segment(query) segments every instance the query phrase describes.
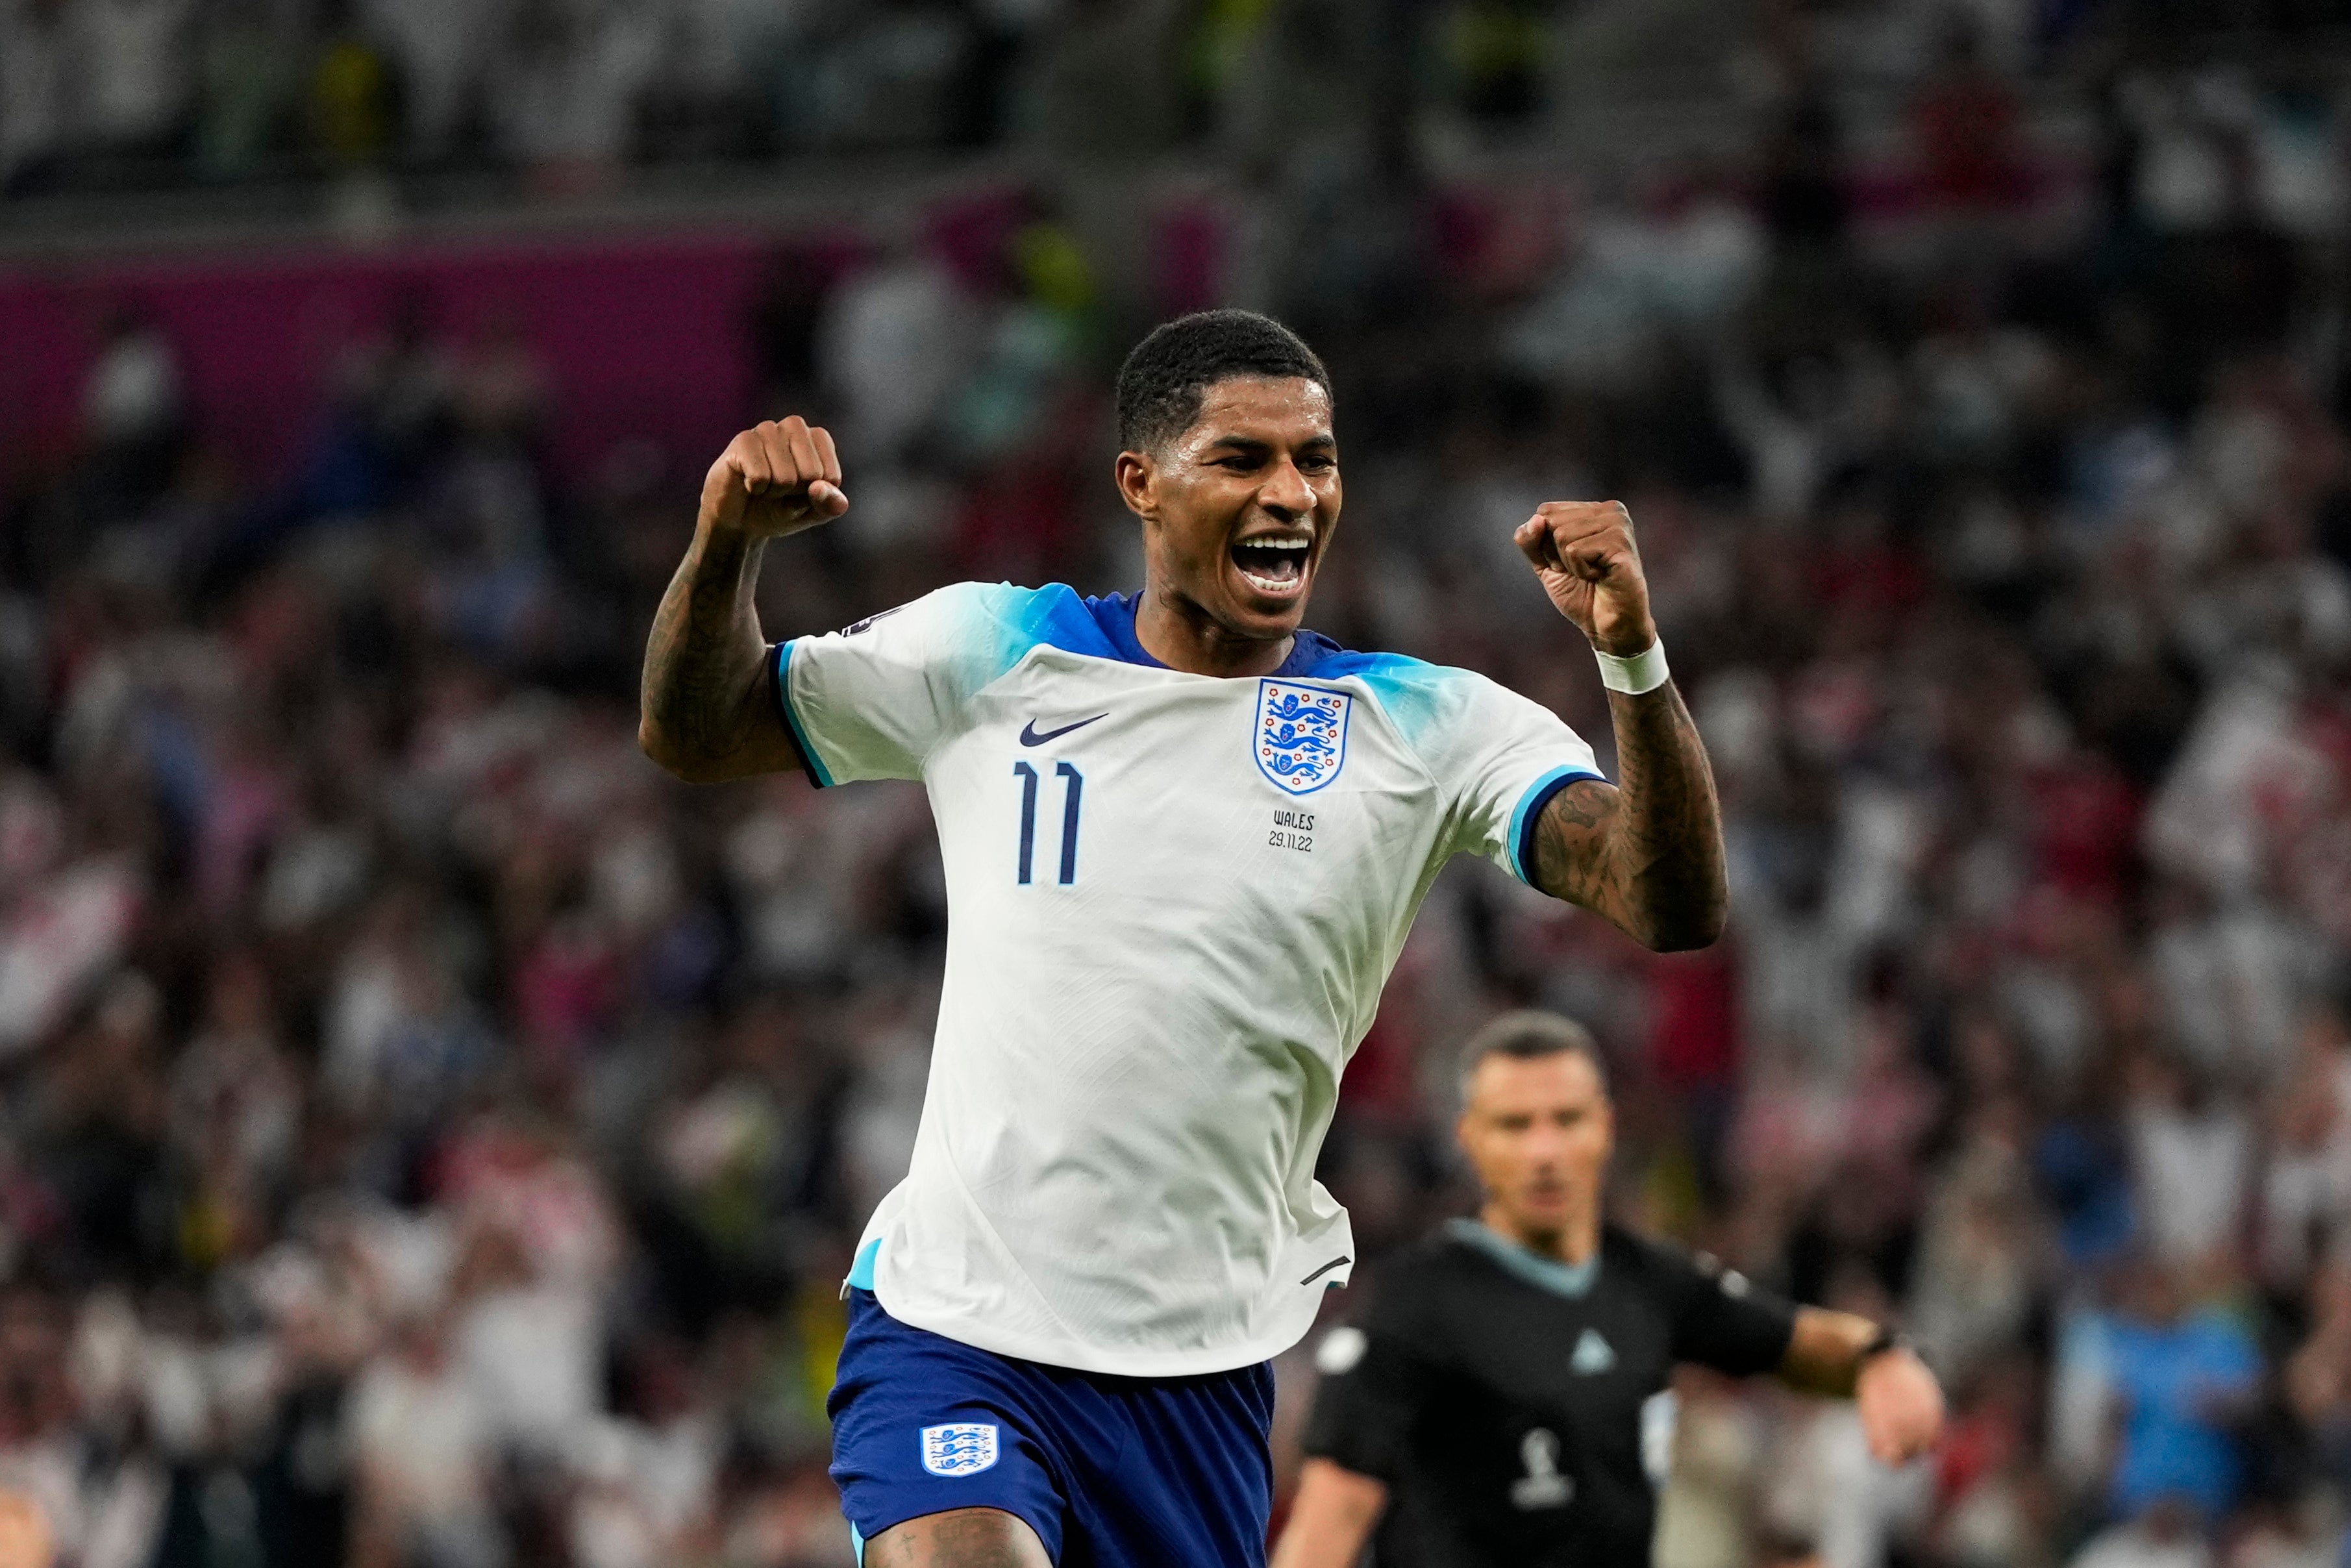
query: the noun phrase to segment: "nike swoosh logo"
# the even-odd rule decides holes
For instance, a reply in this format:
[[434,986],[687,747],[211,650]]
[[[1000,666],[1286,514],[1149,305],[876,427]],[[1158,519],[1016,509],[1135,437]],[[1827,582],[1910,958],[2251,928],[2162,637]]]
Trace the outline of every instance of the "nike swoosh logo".
[[1033,747],[1046,743],[1107,716],[1105,713],[1054,729],[1040,733],[1033,718],[1029,720],[1018,739],[1023,747]]
[[1343,1255],[1321,1266],[1299,1282],[1301,1286],[1309,1284],[1335,1269],[1351,1261],[1349,1257]]

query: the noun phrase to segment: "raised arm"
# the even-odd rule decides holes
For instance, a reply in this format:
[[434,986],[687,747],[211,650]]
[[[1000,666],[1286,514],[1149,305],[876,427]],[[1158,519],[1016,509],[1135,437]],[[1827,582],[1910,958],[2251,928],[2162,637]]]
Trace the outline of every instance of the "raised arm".
[[[1580,779],[1552,796],[1536,827],[1531,872],[1542,891],[1594,911],[1655,951],[1705,947],[1720,935],[1728,911],[1728,886],[1719,806],[1708,760],[1691,716],[1670,679],[1639,695],[1611,689],[1608,699],[1617,748],[1620,785]],[[1556,608],[1584,632],[1597,653],[1631,661],[1657,643],[1643,571],[1626,508],[1613,502],[1547,504],[1515,533],[1516,540]]]
[[690,782],[712,782],[793,768],[798,758],[768,685],[767,647],[753,600],[765,542],[820,525],[848,509],[839,461],[831,434],[795,417],[764,423],[737,435],[706,474],[693,541],[664,596],[650,633],[642,679],[639,744],[664,769]]

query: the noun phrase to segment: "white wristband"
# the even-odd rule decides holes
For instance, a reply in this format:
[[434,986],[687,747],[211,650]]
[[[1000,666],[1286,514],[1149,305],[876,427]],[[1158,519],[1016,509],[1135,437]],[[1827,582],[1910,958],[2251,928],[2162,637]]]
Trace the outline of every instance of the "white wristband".
[[1609,690],[1636,695],[1656,689],[1668,680],[1669,673],[1661,641],[1657,640],[1639,654],[1629,657],[1617,656],[1594,649],[1604,685]]

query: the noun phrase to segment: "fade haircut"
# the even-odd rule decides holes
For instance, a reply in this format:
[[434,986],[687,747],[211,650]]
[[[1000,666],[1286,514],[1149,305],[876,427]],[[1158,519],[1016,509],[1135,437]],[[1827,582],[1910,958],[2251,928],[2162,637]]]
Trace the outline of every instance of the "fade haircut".
[[1310,380],[1331,393],[1330,373],[1318,355],[1290,329],[1266,315],[1237,308],[1218,308],[1184,316],[1155,328],[1133,349],[1120,368],[1116,388],[1117,434],[1123,451],[1154,452],[1196,423],[1207,388],[1226,380],[1247,377]]
[[1459,1088],[1466,1103],[1470,1082],[1479,1066],[1489,1058],[1499,1056],[1520,1061],[1538,1060],[1562,1054],[1582,1055],[1592,1068],[1604,1096],[1608,1089],[1606,1064],[1596,1040],[1582,1024],[1556,1013],[1527,1009],[1499,1015],[1475,1032],[1464,1045],[1460,1060]]

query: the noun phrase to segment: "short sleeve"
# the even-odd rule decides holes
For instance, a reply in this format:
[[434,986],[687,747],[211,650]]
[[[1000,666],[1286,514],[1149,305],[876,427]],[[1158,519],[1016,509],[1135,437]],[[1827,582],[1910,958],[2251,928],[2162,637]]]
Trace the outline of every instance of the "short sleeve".
[[1557,791],[1580,779],[1603,778],[1590,745],[1548,709],[1481,676],[1448,669],[1443,672],[1452,688],[1419,748],[1454,800],[1454,850],[1484,856],[1531,886],[1531,840],[1543,809]]
[[1758,1287],[1736,1270],[1724,1269],[1709,1257],[1693,1258],[1670,1248],[1651,1248],[1652,1265],[1664,1274],[1665,1294],[1672,1303],[1673,1352],[1677,1360],[1692,1362],[1737,1377],[1774,1371],[1783,1362],[1793,1331],[1795,1310],[1789,1302]]
[[773,649],[774,683],[784,721],[812,782],[823,786],[864,779],[919,778],[927,755],[959,725],[977,678],[991,678],[996,632],[986,599],[987,590],[964,583],[941,590],[833,632],[788,641]]
[[1590,745],[1549,710],[1478,674],[1391,654],[1349,655],[1329,666],[1329,674],[1351,674],[1363,679],[1403,740],[1427,769],[1447,802],[1448,828],[1442,853],[1473,852],[1490,859],[1531,886],[1529,847],[1543,808],[1556,792],[1581,779],[1603,779]]
[[1395,1485],[1401,1479],[1411,1433],[1436,1375],[1405,1319],[1404,1302],[1385,1293],[1363,1325],[1332,1328],[1317,1345],[1315,1359],[1320,1376],[1302,1445],[1306,1455],[1327,1459],[1348,1470]]

